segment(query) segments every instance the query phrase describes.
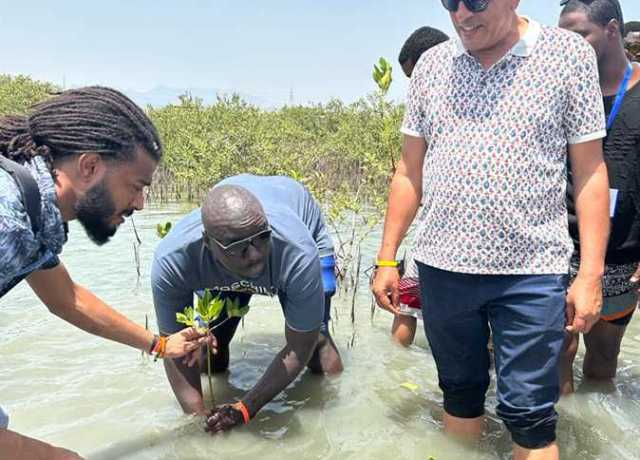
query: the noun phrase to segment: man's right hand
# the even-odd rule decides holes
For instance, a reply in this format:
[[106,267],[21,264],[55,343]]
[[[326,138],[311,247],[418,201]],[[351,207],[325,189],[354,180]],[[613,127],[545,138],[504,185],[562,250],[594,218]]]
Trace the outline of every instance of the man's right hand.
[[208,341],[211,346],[215,346],[215,341],[207,331],[200,332],[194,327],[189,327],[169,336],[166,345],[165,357],[174,359],[186,357],[188,362],[192,362],[195,355],[200,352],[201,347],[206,346]]
[[372,285],[372,291],[379,307],[388,311],[396,315],[400,314],[399,305],[399,283],[400,277],[398,269],[395,267],[378,267],[376,269],[374,279]]

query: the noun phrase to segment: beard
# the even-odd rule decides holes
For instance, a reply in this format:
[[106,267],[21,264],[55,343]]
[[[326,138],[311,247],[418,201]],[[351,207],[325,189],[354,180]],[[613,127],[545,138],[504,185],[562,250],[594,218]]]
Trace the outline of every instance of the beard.
[[80,222],[89,238],[97,245],[102,245],[109,241],[112,236],[116,233],[117,226],[110,222],[116,211],[114,202],[104,180],[88,190],[85,195],[75,204],[75,211],[79,222]]

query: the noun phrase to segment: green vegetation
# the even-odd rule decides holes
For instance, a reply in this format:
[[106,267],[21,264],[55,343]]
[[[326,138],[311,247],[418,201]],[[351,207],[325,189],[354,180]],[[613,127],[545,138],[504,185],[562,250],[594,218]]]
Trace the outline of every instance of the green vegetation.
[[389,178],[394,165],[393,159],[400,152],[400,135],[398,131],[402,115],[402,108],[385,100],[384,94],[380,91],[347,106],[338,100],[312,106],[284,107],[274,111],[263,110],[247,104],[237,97],[221,98],[213,105],[205,106],[199,100],[184,96],[178,104],[150,110],[150,115],[161,133],[165,149],[165,158],[152,189],[152,197],[161,201],[174,199],[191,201],[199,199],[209,187],[224,177],[244,172],[263,175],[287,175],[304,183],[329,212],[330,218],[335,219],[351,211],[359,212],[369,207],[379,210],[385,201]]
[[45,82],[35,81],[28,77],[24,76],[9,76],[0,74],[0,116],[11,114],[23,114],[33,105],[41,101],[60,89],[55,86]]
[[[272,110],[265,110],[248,104],[236,96],[220,98],[213,105],[205,105],[199,100],[184,94],[177,103],[160,108],[147,107],[148,113],[158,128],[165,148],[165,155],[148,195],[151,201],[162,202],[173,201],[198,202],[212,185],[225,177],[245,172],[262,175],[287,175],[304,183],[324,208],[328,222],[334,230],[340,277],[344,289],[349,290],[359,283],[360,243],[382,218],[390,179],[400,153],[401,137],[399,131],[404,107],[388,100],[386,95],[392,80],[392,67],[382,57],[374,69],[375,91],[351,104],[335,100],[322,104],[302,106],[287,106]],[[24,113],[29,106],[45,98],[58,89],[54,86],[25,77],[0,76],[0,114]],[[164,236],[169,228],[158,228],[159,237]]]
[[[219,317],[228,302],[224,299],[220,299],[218,296],[214,297],[209,289],[205,289],[204,295],[198,298],[195,309],[191,306],[186,306],[183,313],[176,313],[176,322],[190,327],[194,327],[202,333],[206,332],[210,323]],[[212,405],[214,405],[214,400],[211,361],[211,347],[207,342],[207,367],[209,388]],[[238,305],[232,305],[237,309]]]
[[374,65],[374,69],[372,75],[374,80],[377,84],[380,90],[385,94],[386,94],[391,85],[392,79],[392,67],[388,61],[384,58],[382,56],[379,60],[378,64]]
[[156,226],[156,233],[161,240],[163,238],[168,234],[172,227],[172,223],[168,221],[164,223],[158,223]]
[[[360,213],[365,209],[380,211],[385,202],[389,178],[400,150],[400,135],[398,131],[404,107],[385,100],[385,96],[391,81],[391,66],[382,57],[377,68],[379,89],[350,105],[335,99],[327,103],[305,106],[286,106],[276,110],[264,110],[246,103],[238,97],[220,98],[215,104],[205,105],[199,100],[186,95],[176,104],[160,108],[148,108],[148,112],[159,130],[165,147],[165,157],[150,193],[151,197],[161,201],[175,200],[198,201],[210,186],[225,177],[244,172],[266,175],[281,174],[290,176],[304,183],[327,209],[330,219],[334,220],[353,212]],[[0,75],[0,115],[24,113],[30,106],[60,90],[52,84],[33,80],[29,77]]]

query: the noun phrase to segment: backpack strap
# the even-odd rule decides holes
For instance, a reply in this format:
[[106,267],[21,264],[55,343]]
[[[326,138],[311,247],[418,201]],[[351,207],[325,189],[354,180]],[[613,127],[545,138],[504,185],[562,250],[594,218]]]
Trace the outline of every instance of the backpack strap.
[[33,233],[36,234],[41,230],[41,197],[38,185],[36,181],[28,169],[24,166],[14,161],[0,155],[0,167],[11,175],[19,188],[26,211],[30,219]]

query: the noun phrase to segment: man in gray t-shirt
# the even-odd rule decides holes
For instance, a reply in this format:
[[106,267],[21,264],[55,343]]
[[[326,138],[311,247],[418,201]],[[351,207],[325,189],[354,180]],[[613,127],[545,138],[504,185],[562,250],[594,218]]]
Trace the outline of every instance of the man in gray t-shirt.
[[[228,368],[229,345],[242,314],[246,312],[251,294],[278,296],[286,321],[286,345],[274,360],[258,383],[236,404],[219,406],[208,416],[208,431],[225,431],[255,415],[261,407],[287,386],[307,364],[312,371],[335,374],[342,370],[342,363],[327,328],[331,295],[335,292],[335,284],[333,246],[318,205],[302,185],[290,178],[241,175],[223,180],[209,192],[202,207],[182,219],[160,244],[155,253],[151,276],[155,308],[161,332],[167,334],[180,329],[175,316],[193,303],[194,294],[201,296],[207,288],[215,296],[228,300],[226,309],[211,325],[217,347],[213,367],[217,372]],[[188,367],[180,360],[165,360],[165,368],[175,394],[185,412],[205,414],[198,369]],[[227,307],[233,303],[235,307],[231,313]]]

